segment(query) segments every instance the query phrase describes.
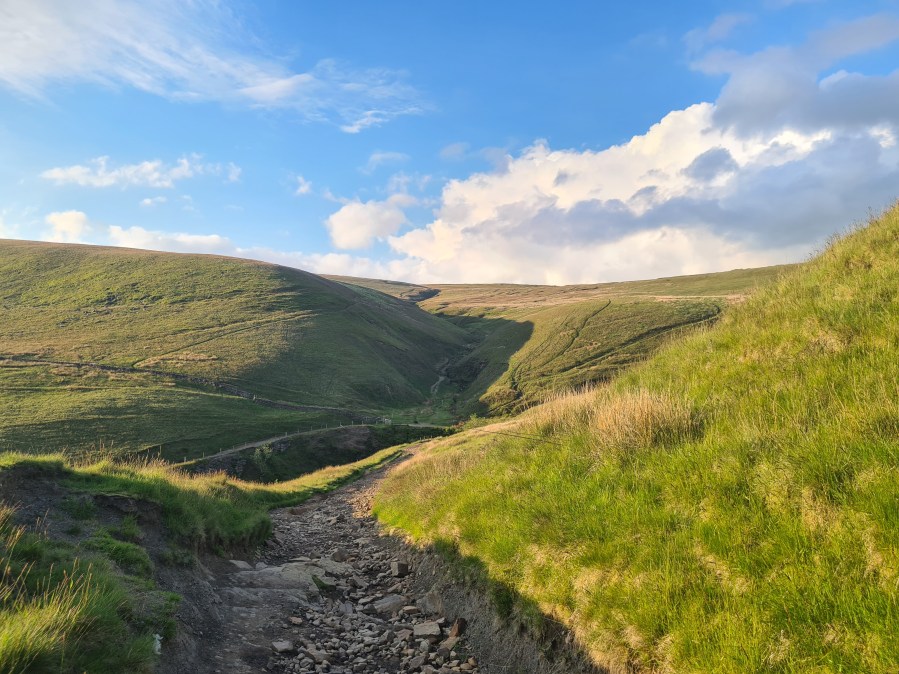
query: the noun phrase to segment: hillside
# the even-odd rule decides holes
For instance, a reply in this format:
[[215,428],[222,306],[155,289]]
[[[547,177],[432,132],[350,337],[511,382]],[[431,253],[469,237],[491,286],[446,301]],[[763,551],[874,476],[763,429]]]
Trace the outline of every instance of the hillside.
[[520,286],[420,286],[390,281],[331,280],[291,268],[218,256],[175,254],[80,245],[1,241],[0,250],[0,400],[6,412],[0,422],[0,448],[21,451],[74,450],[147,451],[180,461],[279,434],[389,417],[395,420],[451,422],[474,413],[509,414],[539,401],[547,393],[607,378],[620,369],[646,356],[677,328],[713,319],[724,305],[777,275],[777,268],[620,284],[562,287]]
[[456,414],[508,414],[523,410],[553,392],[569,390],[580,385],[606,381],[631,364],[641,360],[682,329],[714,320],[725,306],[740,302],[748,293],[775,280],[790,266],[784,266],[639,281],[570,286],[486,285],[421,285],[344,277],[328,277],[348,284],[365,287],[412,301],[428,311],[447,318],[473,335],[473,349],[447,367],[448,384],[443,393],[450,396]]
[[393,471],[383,486],[375,510],[383,522],[456,552],[492,587],[500,609],[521,615],[538,632],[550,617],[570,627],[584,652],[613,672],[893,672],[899,659],[899,506],[899,208],[895,208],[726,313],[716,325],[666,346],[654,357],[600,389],[561,397],[499,427],[485,427],[433,443],[427,451]]
[[[467,338],[463,330],[410,304],[364,288],[354,288],[297,270],[263,263],[213,256],[187,255],[75,245],[4,241],[0,242],[0,400],[5,412],[0,424],[0,447],[19,450],[94,447],[137,449],[161,445],[173,458],[287,431],[345,422],[361,414],[386,414],[425,402],[442,363],[459,352]],[[253,404],[253,398],[264,398],[310,409],[280,409]]]

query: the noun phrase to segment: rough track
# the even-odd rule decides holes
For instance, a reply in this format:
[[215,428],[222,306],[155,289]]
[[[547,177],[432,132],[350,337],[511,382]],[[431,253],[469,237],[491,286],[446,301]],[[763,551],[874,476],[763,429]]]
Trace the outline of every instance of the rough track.
[[257,563],[235,560],[209,577],[222,638],[207,644],[191,672],[307,672],[356,673],[439,672],[480,671],[477,661],[466,649],[464,620],[451,622],[444,614],[439,594],[415,589],[415,570],[397,540],[379,535],[377,524],[369,514],[377,472],[335,492],[315,498],[298,507],[273,511],[274,533]]

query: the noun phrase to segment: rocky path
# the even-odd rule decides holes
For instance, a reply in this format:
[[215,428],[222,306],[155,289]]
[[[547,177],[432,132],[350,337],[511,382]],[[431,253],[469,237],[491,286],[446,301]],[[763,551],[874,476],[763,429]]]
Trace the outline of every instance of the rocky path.
[[260,559],[231,561],[209,577],[214,609],[219,618],[221,639],[216,639],[216,646],[196,663],[195,672],[252,672],[299,673],[328,672],[334,674],[420,672],[424,674],[482,671],[476,658],[467,649],[464,616],[446,616],[440,595],[417,582],[415,565],[397,540],[379,535],[378,526],[369,514],[376,473],[334,492],[312,499],[301,506],[272,512],[274,533]]

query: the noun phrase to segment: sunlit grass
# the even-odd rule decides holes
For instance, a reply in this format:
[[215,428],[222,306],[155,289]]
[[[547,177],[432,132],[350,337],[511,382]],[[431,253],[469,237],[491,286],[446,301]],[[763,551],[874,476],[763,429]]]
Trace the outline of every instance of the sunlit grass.
[[570,627],[594,660],[617,671],[692,672],[894,672],[899,658],[899,378],[899,211],[895,208],[732,310],[715,326],[675,342],[606,387],[558,398],[498,430],[527,437],[493,434],[489,426],[431,445],[432,449],[392,471],[375,505],[380,518],[423,540],[450,542],[485,565],[486,572]]

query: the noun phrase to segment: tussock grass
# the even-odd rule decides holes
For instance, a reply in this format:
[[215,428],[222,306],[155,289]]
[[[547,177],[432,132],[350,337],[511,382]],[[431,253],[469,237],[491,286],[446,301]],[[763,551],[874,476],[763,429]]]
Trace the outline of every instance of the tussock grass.
[[0,672],[148,671],[152,656],[150,639],[132,636],[125,627],[124,616],[130,610],[131,602],[112,570],[100,559],[92,559],[90,563],[80,562],[72,551],[13,523],[14,509],[0,504]]
[[681,400],[671,396],[640,389],[633,391],[614,392],[607,388],[591,388],[582,391],[555,394],[546,403],[523,414],[516,427],[523,432],[542,436],[569,438],[574,435],[583,435],[582,442],[588,442],[597,461],[613,454],[623,456],[642,449],[663,447],[690,440],[700,432],[701,424],[698,414]]
[[725,313],[718,324],[672,343],[604,388],[561,397],[519,418],[519,439],[477,428],[441,443],[392,472],[375,503],[378,517],[420,539],[457,547],[462,554],[477,559],[489,577],[569,626],[591,658],[617,672],[895,672],[899,658],[899,209],[893,209],[827,247],[818,257]]
[[[153,633],[171,636],[172,596],[157,615],[143,615],[152,603],[141,600],[152,584],[153,565],[145,549],[121,538],[137,538],[136,524],[126,518],[115,531],[100,530],[78,546],[56,542],[13,522],[14,509],[0,504],[0,672],[141,672],[153,669]],[[317,493],[331,489],[394,457],[399,450],[393,447],[351,464],[329,467],[287,482],[262,484],[232,479],[223,473],[191,475],[162,461],[117,461],[110,458],[77,461],[62,455],[35,455],[0,453],[0,472],[25,468],[53,475],[72,491],[123,495],[159,504],[167,529],[177,543],[195,549],[218,551],[252,547],[263,542],[270,532],[269,508],[297,504]],[[72,513],[89,517],[87,510],[70,499]]]

